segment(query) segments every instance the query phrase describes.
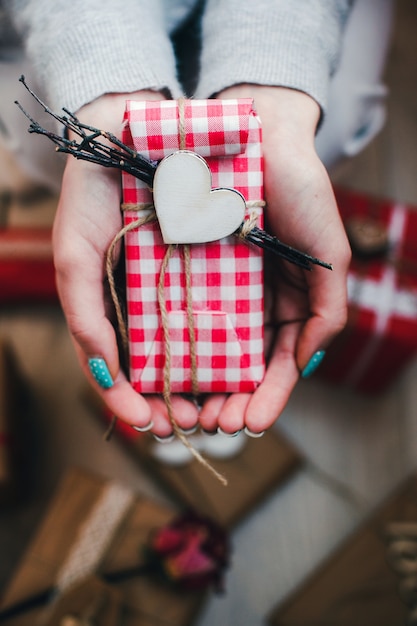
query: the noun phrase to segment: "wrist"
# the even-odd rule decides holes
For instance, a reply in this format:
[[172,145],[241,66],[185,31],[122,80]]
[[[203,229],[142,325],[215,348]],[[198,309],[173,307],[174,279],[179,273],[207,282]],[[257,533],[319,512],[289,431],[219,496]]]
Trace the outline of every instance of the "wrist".
[[262,122],[264,142],[276,137],[282,142],[285,137],[295,141],[300,139],[303,143],[307,142],[313,147],[315,135],[321,112],[319,105],[311,96],[304,92],[284,87],[267,86],[251,84],[241,84],[223,90],[217,97],[222,98],[252,98],[254,102],[254,107]]

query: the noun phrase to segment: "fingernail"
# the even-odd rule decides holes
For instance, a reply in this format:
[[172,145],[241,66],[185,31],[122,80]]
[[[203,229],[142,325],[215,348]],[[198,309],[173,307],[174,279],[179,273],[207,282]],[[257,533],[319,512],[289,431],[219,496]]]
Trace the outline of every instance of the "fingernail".
[[135,425],[131,425],[132,428],[136,431],[142,433],[149,432],[147,431],[151,430],[154,424],[151,420],[148,424],[142,427],[137,426]]
[[217,433],[229,437],[235,437],[239,435],[241,431],[241,430],[236,431],[232,433],[230,433],[223,431],[219,426],[217,429]]
[[302,370],[301,375],[302,378],[308,378],[314,373],[321,363],[326,353],[325,350],[320,350],[315,352],[308,362],[304,369]]
[[213,436],[217,434],[217,429],[211,430],[207,430],[202,428],[201,430],[205,435],[209,436]]
[[107,365],[104,359],[100,357],[93,357],[88,360],[88,365],[91,373],[94,378],[101,388],[107,389],[112,387],[114,383],[110,373]]
[[198,427],[198,425],[195,425],[195,426],[188,429],[185,429],[179,428],[180,432],[186,436],[192,435],[193,434],[197,431]]
[[245,434],[250,437],[253,438],[259,438],[263,436],[265,432],[266,431],[254,432],[245,427],[244,430]]
[[154,439],[159,443],[169,443],[175,440],[175,436],[172,432],[170,435],[163,437],[158,436],[154,434],[153,435]]

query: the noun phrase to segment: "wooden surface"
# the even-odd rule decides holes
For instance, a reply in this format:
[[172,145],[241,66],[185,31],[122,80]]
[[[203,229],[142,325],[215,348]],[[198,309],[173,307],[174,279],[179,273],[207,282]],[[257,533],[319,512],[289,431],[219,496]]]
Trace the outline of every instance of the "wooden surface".
[[[359,530],[354,533],[302,587],[271,614],[269,622],[272,626],[350,626],[359,622],[371,626],[388,626],[406,624],[408,612],[415,603],[415,586],[413,584],[414,594],[405,594],[404,591],[413,574],[415,560],[417,524],[417,476],[414,475],[374,513]],[[411,535],[401,534],[401,529],[411,528]],[[388,531],[393,526],[397,528],[396,535]],[[406,549],[398,550],[399,544],[407,545]],[[400,585],[403,591],[399,593]]]
[[[271,610],[297,588],[367,516],[417,465],[417,364],[415,360],[395,384],[373,399],[330,387],[316,378],[300,382],[276,428],[294,442],[307,458],[306,465],[281,487],[269,495],[233,532],[233,563],[226,580],[227,594],[211,598],[195,626],[211,626],[215,624],[238,624],[242,626],[262,626]],[[37,488],[19,509],[0,512],[0,581],[2,586],[17,562],[41,516],[53,488],[69,465],[77,464],[118,479],[165,502],[166,496],[115,440],[108,443],[102,441],[103,430],[81,400],[84,379],[78,367],[61,312],[54,306],[4,309],[0,316],[0,333],[10,338],[35,394],[38,413],[36,424],[40,436],[33,440],[33,453],[37,453],[37,462],[33,467]],[[417,205],[417,62],[416,45],[417,13],[415,0],[399,0],[395,34],[387,68],[387,82],[391,89],[387,123],[382,133],[363,153],[339,169],[334,181],[352,188]]]
[[203,452],[205,458],[228,482],[227,487],[210,473],[208,469],[193,459],[177,468],[157,461],[152,454],[152,441],[147,437],[140,437],[133,446],[138,460],[142,460],[145,467],[165,485],[166,485],[181,503],[209,516],[226,528],[231,528],[246,518],[263,499],[273,493],[301,467],[302,459],[296,448],[282,434],[271,431],[258,440],[240,435],[244,440],[243,446],[239,453],[228,459],[211,458]]

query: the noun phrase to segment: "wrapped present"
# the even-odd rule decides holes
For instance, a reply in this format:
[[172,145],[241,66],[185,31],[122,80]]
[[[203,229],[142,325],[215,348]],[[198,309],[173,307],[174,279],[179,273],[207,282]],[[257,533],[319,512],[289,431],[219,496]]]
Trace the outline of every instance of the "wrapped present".
[[55,281],[55,272],[52,254],[51,228],[37,228],[9,227],[0,229],[0,302],[4,304],[29,303],[57,301],[58,297]]
[[55,274],[52,251],[52,222],[56,207],[56,197],[43,187],[22,185],[18,190],[12,191],[7,189],[0,191],[0,304],[14,304],[58,301],[58,296],[55,283]]
[[347,326],[331,345],[320,368],[320,375],[332,383],[345,385],[364,393],[374,393],[385,390],[417,352],[417,211],[405,205],[381,200],[353,192],[336,189],[336,197],[351,244],[353,256],[348,276],[348,289],[349,309]]
[[417,597],[415,584],[417,547],[417,476],[412,476],[403,483],[390,498],[309,577],[295,593],[281,603],[271,612],[268,622],[271,626],[349,626],[353,624],[365,624],[369,626],[387,626],[416,623],[417,609]]
[[[63,479],[42,522],[13,577],[3,594],[0,606],[1,622],[11,626],[24,626],[40,623],[50,626],[67,623],[83,623],[81,617],[114,626],[119,625],[118,616],[122,615],[125,626],[156,626],[163,623],[169,626],[184,626],[193,622],[208,591],[179,589],[165,582],[158,576],[141,570],[147,562],[147,549],[154,532],[160,533],[162,528],[169,528],[177,516],[177,512],[131,492],[121,484],[106,480],[79,469],[71,469]],[[114,621],[110,621],[109,614],[114,615]]]
[[[123,142],[154,163],[162,160],[156,171],[153,194],[142,181],[123,171],[123,204],[125,225],[127,301],[131,383],[139,393],[163,392],[164,370],[168,350],[170,361],[170,390],[174,393],[197,392],[252,392],[264,376],[263,343],[263,263],[261,250],[245,243],[233,234],[240,222],[254,214],[262,226],[263,183],[260,123],[252,108],[252,100],[186,100],[155,102],[128,102]],[[152,203],[156,206],[158,220],[135,227],[136,222],[148,214]]]

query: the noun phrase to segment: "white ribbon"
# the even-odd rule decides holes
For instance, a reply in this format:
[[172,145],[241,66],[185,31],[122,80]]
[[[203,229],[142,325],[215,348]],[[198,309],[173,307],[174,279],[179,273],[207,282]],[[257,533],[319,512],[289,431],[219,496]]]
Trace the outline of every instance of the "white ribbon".
[[362,308],[374,311],[376,318],[374,332],[357,360],[355,365],[346,377],[346,383],[351,386],[355,386],[361,378],[371,363],[386,331],[392,315],[399,315],[405,318],[417,318],[417,292],[408,291],[403,289],[398,290],[396,286],[396,273],[395,264],[391,262],[396,260],[404,234],[406,222],[406,207],[402,205],[396,205],[393,209],[388,230],[388,238],[390,249],[390,261],[386,266],[379,281],[358,277],[352,274],[348,274],[348,296],[349,302],[354,303]]

